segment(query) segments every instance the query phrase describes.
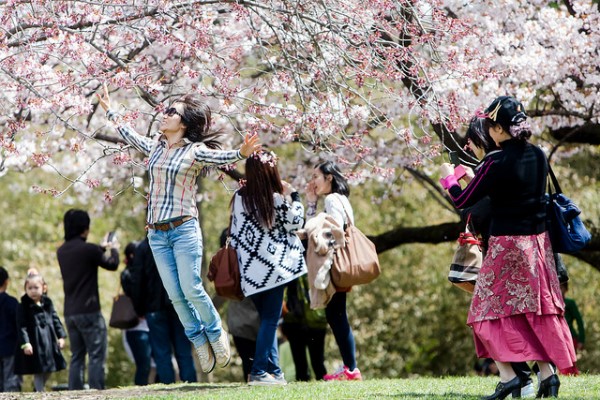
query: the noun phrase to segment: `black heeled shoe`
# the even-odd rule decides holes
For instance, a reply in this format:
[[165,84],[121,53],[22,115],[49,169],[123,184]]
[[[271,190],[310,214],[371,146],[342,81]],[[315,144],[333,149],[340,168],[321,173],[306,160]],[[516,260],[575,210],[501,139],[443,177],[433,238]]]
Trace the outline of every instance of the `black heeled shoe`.
[[537,393],[536,398],[558,397],[558,394],[560,385],[560,381],[557,375],[555,373],[549,377],[541,381],[539,389]]
[[498,399],[502,400],[510,394],[512,393],[514,397],[520,397],[521,383],[521,379],[517,376],[510,381],[503,383],[504,382],[499,382],[496,387],[495,391],[492,395],[482,398],[482,400],[494,400]]

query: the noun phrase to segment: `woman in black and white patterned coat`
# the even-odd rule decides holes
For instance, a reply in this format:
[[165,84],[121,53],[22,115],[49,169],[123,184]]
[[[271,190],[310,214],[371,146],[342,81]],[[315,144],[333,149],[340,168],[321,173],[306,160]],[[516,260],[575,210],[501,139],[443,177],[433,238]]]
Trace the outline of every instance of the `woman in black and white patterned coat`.
[[[307,273],[303,253],[304,248],[295,233],[304,224],[304,208],[297,193],[288,183],[281,181],[276,165],[276,156],[272,153],[262,153],[246,159],[246,184],[234,195],[231,228],[232,244],[237,250],[243,293],[253,300],[261,320],[253,365],[248,380],[249,385],[285,385],[286,381],[279,366],[276,332],[282,308],[285,284]],[[293,199],[291,203],[286,200],[287,194]]]

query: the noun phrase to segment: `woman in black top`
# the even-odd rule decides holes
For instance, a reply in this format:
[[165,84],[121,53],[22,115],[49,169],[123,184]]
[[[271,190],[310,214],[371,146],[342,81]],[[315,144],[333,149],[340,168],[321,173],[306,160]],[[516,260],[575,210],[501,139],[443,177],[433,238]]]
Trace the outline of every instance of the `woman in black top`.
[[488,155],[469,184],[463,190],[453,175],[453,168],[449,163],[441,166],[442,183],[458,208],[470,207],[488,195],[490,202],[490,220],[488,249],[476,284],[467,323],[472,327],[478,356],[494,358],[498,366],[501,380],[494,393],[485,399],[502,399],[520,389],[521,382],[511,366],[510,362],[537,361],[541,372],[541,382],[538,396],[557,396],[560,383],[550,366],[551,361],[561,369],[570,367],[576,359],[567,324],[563,318],[564,304],[560,292],[551,245],[545,224],[545,194],[548,166],[542,150],[526,141],[531,135],[522,104],[512,97],[502,96],[494,100],[486,110],[485,121],[491,137],[503,151]]

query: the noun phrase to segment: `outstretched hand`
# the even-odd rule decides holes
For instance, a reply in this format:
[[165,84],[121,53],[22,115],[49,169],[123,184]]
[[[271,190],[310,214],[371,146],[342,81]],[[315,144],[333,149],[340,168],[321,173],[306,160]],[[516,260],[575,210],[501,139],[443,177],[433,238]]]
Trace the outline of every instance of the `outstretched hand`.
[[255,152],[260,151],[262,145],[259,141],[258,134],[245,134],[244,141],[240,148],[240,153],[243,157],[247,158],[248,157]]
[[103,95],[96,93],[100,106],[106,111],[111,108],[109,92],[106,84],[103,84]]

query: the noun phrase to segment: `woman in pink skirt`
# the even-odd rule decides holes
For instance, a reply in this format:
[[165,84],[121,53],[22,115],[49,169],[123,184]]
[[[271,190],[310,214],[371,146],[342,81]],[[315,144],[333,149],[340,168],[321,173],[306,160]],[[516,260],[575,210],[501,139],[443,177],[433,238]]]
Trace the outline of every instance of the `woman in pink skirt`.
[[546,217],[545,195],[548,169],[546,157],[540,149],[526,141],[531,135],[523,105],[512,97],[502,96],[494,100],[485,112],[486,124],[491,137],[502,150],[489,156],[464,189],[457,181],[451,164],[443,164],[440,169],[442,184],[458,208],[469,207],[487,195],[491,201],[491,217],[489,247],[480,271],[469,312],[467,323],[472,327],[478,357],[496,359],[501,381],[493,394],[484,399],[503,399],[512,393],[514,397],[520,397],[520,380],[511,367],[510,362],[537,361],[541,371],[541,380],[537,397],[557,397],[560,381],[550,365],[550,361],[560,369],[570,368],[576,359],[569,329],[564,317],[564,302],[561,294],[551,246],[545,223]]

